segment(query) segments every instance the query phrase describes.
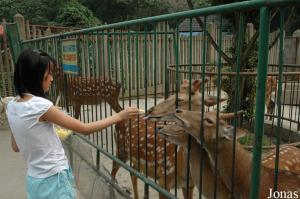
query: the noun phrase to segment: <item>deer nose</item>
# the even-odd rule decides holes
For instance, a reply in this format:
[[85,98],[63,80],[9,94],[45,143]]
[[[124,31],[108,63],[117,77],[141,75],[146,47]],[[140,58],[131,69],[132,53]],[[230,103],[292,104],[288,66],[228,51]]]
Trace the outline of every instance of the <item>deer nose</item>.
[[154,109],[154,107],[150,107],[152,108],[148,109],[147,113],[150,114],[151,114]]
[[230,125],[226,125],[224,128],[224,131],[229,132],[233,132],[234,128],[234,127]]
[[177,113],[181,113],[184,112],[180,109],[176,109],[175,112]]

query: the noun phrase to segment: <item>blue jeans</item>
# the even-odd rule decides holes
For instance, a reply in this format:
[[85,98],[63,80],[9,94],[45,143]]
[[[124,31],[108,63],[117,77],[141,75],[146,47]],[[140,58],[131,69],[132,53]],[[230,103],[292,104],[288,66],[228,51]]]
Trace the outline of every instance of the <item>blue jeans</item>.
[[27,195],[28,199],[75,199],[76,197],[75,183],[71,168],[67,169],[69,170],[63,170],[63,171],[52,176],[50,176],[46,178],[36,178],[28,176],[26,177]]

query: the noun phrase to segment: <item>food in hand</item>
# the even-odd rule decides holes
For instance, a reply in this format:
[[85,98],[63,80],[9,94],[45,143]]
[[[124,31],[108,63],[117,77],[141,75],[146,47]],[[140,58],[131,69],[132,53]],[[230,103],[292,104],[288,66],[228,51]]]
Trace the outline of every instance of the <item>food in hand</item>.
[[61,140],[66,140],[72,133],[72,131],[70,130],[68,130],[58,126],[55,126],[55,131],[57,135],[58,135]]

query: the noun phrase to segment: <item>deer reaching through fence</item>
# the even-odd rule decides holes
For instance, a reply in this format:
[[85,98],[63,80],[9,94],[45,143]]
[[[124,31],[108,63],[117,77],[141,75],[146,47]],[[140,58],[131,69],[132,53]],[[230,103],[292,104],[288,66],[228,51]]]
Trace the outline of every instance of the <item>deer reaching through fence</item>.
[[[231,186],[232,177],[231,176],[232,171],[233,147],[233,143],[232,139],[233,135],[233,127],[226,124],[224,120],[233,117],[233,113],[224,114],[220,113],[219,124],[218,128],[220,132],[216,136],[217,123],[216,112],[208,112],[204,113],[203,122],[204,133],[203,134],[205,142],[203,143],[200,138],[201,120],[201,113],[199,112],[181,110],[177,110],[176,113],[170,114],[163,117],[162,120],[173,121],[184,130],[183,132],[190,134],[198,143],[202,144],[209,155],[211,168],[215,168],[214,162],[217,154],[218,161],[220,164],[217,169],[220,178],[229,189]],[[249,198],[252,160],[251,154],[247,151],[238,143],[236,143],[235,154],[236,159],[234,181],[234,189],[233,196],[236,198]],[[293,196],[300,193],[300,175],[292,170],[285,170],[281,167],[278,171],[278,185],[276,194],[283,194]],[[269,197],[273,198],[273,192],[275,169],[262,165],[261,168],[261,174],[259,198],[264,199]],[[291,157],[287,161],[294,162],[299,165],[300,161],[298,157]],[[218,147],[217,152],[215,144],[218,140]],[[288,162],[283,163],[288,165]],[[279,161],[284,161],[283,159]]]
[[[193,183],[190,179],[186,177],[187,171],[186,165],[181,163],[187,162],[187,157],[183,148],[179,146],[177,153],[177,173],[175,173],[175,145],[168,142],[167,141],[165,149],[165,140],[155,136],[155,122],[147,122],[147,134],[146,132],[145,121],[140,116],[140,118],[130,122],[121,122],[116,125],[117,158],[118,157],[125,162],[130,159],[134,168],[146,174],[146,159],[147,161],[147,173],[149,177],[153,178],[157,177],[160,186],[164,187],[168,190],[175,187],[175,174],[177,176],[177,187],[183,189],[183,195],[187,198],[186,192],[187,180],[190,180],[189,187],[189,198],[192,198],[193,187]],[[152,114],[161,114],[171,112],[175,109],[176,99],[176,95],[172,95],[167,99],[150,109],[148,112]],[[203,82],[200,80],[196,80],[192,83],[191,94],[191,109],[200,111],[202,107],[201,104],[202,96],[199,91],[200,87]],[[189,81],[184,80],[178,95],[179,107],[187,110],[189,106]],[[204,103],[208,106],[215,105],[217,101],[215,96],[204,96]],[[131,176],[132,180],[135,198],[138,198],[137,187],[137,180],[136,176]],[[120,166],[114,162],[112,172],[112,177],[115,177]],[[167,184],[165,184],[165,172],[166,174],[166,180]]]

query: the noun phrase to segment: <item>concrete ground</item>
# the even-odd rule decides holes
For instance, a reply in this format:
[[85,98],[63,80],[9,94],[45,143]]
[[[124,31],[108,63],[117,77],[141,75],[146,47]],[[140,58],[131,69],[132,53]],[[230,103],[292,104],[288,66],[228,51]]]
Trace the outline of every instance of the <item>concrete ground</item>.
[[[15,152],[11,149],[10,142],[10,132],[9,128],[6,124],[0,123],[0,186],[0,199],[27,199],[25,184],[25,178],[27,169],[26,164],[21,154]],[[77,190],[77,199],[85,199]]]
[[10,142],[10,131],[6,124],[1,124],[0,127],[0,185],[1,183],[0,190],[0,199],[22,199],[26,198],[25,181],[25,177],[27,168],[24,160],[20,153],[16,153],[11,149]]

